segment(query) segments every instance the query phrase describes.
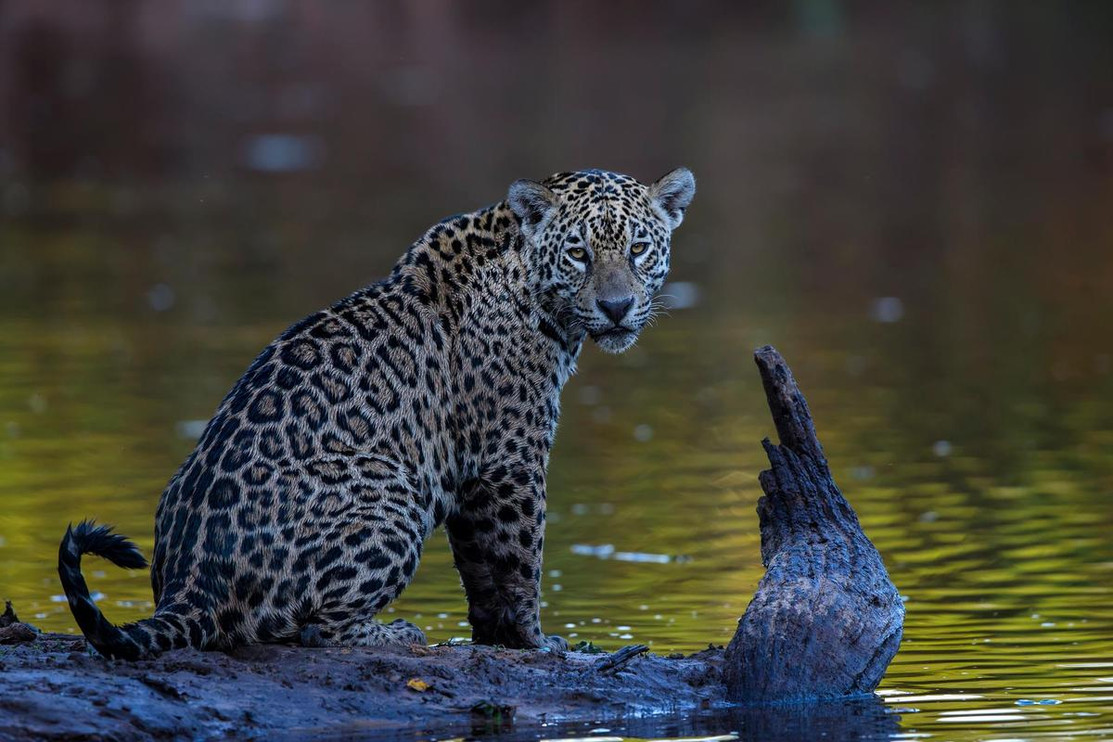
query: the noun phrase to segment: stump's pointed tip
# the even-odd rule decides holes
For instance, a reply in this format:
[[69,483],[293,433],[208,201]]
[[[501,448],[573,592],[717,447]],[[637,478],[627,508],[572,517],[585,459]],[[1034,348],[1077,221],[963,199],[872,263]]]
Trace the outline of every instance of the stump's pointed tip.
[[766,345],[756,349],[754,353],[754,360],[759,370],[759,374],[765,384],[767,397],[774,393],[787,397],[798,393],[798,388],[794,377],[786,361],[776,348],[770,345]]
[[775,365],[782,365],[785,363],[783,358],[774,346],[770,345],[765,345],[755,349],[753,352],[754,359],[757,364],[762,367],[769,367]]

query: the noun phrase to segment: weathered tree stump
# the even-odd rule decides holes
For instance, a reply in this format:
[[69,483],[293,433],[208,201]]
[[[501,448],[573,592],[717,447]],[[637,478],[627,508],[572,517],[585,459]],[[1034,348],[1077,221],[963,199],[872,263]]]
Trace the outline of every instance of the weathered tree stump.
[[805,400],[787,364],[774,348],[767,345],[754,353],[781,444],[762,441],[772,467],[758,477],[765,495],[759,501],[762,562],[768,568],[726,651],[724,674],[729,699],[747,702],[804,700],[851,696],[873,692],[901,642],[904,610],[899,594],[888,575],[877,550],[864,533],[855,514],[833,480]]
[[463,735],[515,728],[558,736],[581,734],[585,720],[628,735],[657,736],[663,728],[681,735],[746,728],[755,740],[772,736],[803,737],[819,726],[840,738],[887,736],[896,730],[896,720],[876,698],[770,709],[768,702],[817,700],[869,694],[876,686],[900,642],[904,609],[878,555],[831,477],[806,404],[787,366],[775,350],[766,346],[755,353],[781,444],[763,442],[773,468],[759,477],[765,496],[758,502],[765,574],[727,649],[712,648],[678,660],[654,655],[638,644],[608,655],[510,650],[481,646],[442,646],[401,649],[319,649],[273,645],[242,648],[231,653],[178,650],[135,662],[108,660],[87,653],[80,637],[41,634],[22,623],[10,609],[0,618],[0,638],[14,643],[0,652],[0,738],[117,738],[243,736],[273,733],[387,736],[408,739],[429,733]]

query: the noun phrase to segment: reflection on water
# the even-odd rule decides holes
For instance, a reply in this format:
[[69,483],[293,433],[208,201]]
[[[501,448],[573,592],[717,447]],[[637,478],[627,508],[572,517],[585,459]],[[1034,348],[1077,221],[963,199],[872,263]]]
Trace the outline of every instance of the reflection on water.
[[[0,591],[28,619],[49,630],[74,630],[53,567],[65,523],[88,515],[116,524],[150,553],[156,498],[229,385],[283,326],[383,273],[408,242],[439,217],[497,199],[512,179],[591,163],[651,178],[682,162],[696,171],[701,190],[676,243],[670,313],[628,354],[613,358],[589,349],[568,389],[551,472],[544,619],[546,629],[612,648],[637,640],[669,653],[727,641],[761,574],[755,509],[762,437],[772,433],[749,351],[770,342],[785,354],[806,391],[837,476],[907,599],[906,640],[883,684],[882,713],[849,705],[826,722],[818,711],[662,720],[621,730],[639,736],[727,733],[766,739],[827,727],[862,736],[963,739],[1113,735],[1113,360],[1113,122],[1109,6],[960,3],[851,14],[838,3],[794,2],[792,12],[701,3],[696,14],[656,6],[618,24],[609,5],[544,5],[532,15],[343,5],[315,14],[295,3],[199,5],[165,4],[157,19],[140,5],[132,22],[95,34],[84,15],[52,18],[33,3],[8,1],[0,31],[0,89],[10,113],[0,124]],[[394,608],[439,640],[468,634],[464,601],[442,535],[429,542],[418,578]],[[148,579],[89,559],[85,574],[113,621],[150,614]]]
[[[892,713],[876,697],[838,702],[780,706],[775,708],[736,708],[701,711],[682,715],[616,720],[601,719],[577,722],[551,721],[534,726],[489,722],[480,722],[441,731],[437,738],[445,740],[499,734],[501,739],[546,740],[550,742],[619,742],[623,740],[672,740],[676,742],[728,742],[739,739],[766,740],[805,740],[826,736],[839,739],[878,739],[901,738],[900,715]],[[339,739],[360,739],[358,729],[342,728],[330,731]],[[384,739],[381,731],[366,735],[366,739]],[[419,739],[429,739],[428,735],[422,734]],[[400,735],[399,740],[413,738]]]

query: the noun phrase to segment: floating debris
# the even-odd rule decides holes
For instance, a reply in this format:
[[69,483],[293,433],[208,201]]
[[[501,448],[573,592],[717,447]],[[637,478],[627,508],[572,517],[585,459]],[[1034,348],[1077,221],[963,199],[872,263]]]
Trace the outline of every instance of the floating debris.
[[900,321],[904,315],[904,311],[903,302],[898,297],[881,297],[874,300],[870,312],[872,320],[882,323],[895,323]]
[[691,557],[684,555],[673,555],[654,553],[617,551],[612,544],[595,545],[579,544],[572,544],[571,552],[578,555],[595,557],[599,559],[641,563],[680,563],[690,561]]
[[298,172],[318,168],[325,158],[325,147],[319,137],[284,134],[264,134],[250,137],[244,145],[244,163],[250,168],[261,172],[276,173]]
[[195,440],[200,438],[204,431],[208,421],[204,420],[182,420],[175,423],[175,432],[181,438],[189,440]]
[[172,287],[165,283],[160,283],[155,285],[148,291],[147,296],[148,303],[153,310],[157,312],[163,312],[172,308],[175,302],[176,296]]
[[[68,599],[64,594],[60,595],[50,595],[50,601],[57,603],[67,603]],[[99,602],[106,597],[104,593],[99,591],[94,591],[90,597],[95,602]]]
[[604,559],[610,558],[613,554],[615,550],[613,545],[607,544],[595,546],[583,544],[572,544],[571,549],[572,553],[579,555],[592,556]]

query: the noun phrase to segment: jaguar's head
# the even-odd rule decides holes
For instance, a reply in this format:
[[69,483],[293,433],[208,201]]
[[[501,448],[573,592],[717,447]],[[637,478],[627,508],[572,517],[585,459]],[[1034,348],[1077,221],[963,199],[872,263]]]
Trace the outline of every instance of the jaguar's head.
[[540,183],[527,180],[516,181],[509,189],[508,203],[519,220],[537,293],[546,311],[568,332],[590,335],[604,351],[619,353],[631,347],[654,311],[653,298],[664,282],[670,266],[670,239],[672,231],[679,226],[695,192],[695,179],[688,169],[680,167],[647,186],[630,177],[606,171],[592,170],[557,174]]

